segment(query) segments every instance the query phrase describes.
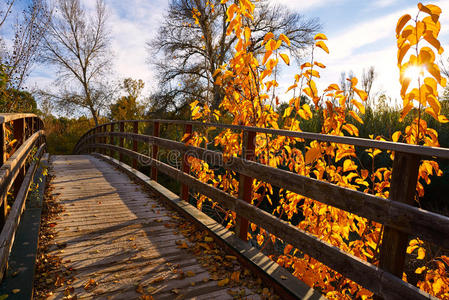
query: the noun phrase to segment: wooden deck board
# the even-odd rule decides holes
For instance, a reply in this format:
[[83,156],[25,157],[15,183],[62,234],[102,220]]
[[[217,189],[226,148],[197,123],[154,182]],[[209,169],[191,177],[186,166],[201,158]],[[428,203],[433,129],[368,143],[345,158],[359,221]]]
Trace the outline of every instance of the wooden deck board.
[[[53,189],[52,193],[64,207],[64,211],[55,222],[56,235],[51,253],[61,258],[64,266],[75,269],[75,279],[71,286],[75,288],[74,294],[80,299],[137,299],[142,295],[136,291],[136,285],[140,284],[145,292],[149,288],[155,299],[173,299],[178,296],[177,291],[186,298],[197,299],[234,299],[228,292],[229,287],[222,287],[212,280],[208,280],[211,276],[208,271],[190,251],[176,247],[180,240],[191,245],[177,230],[170,215],[172,213],[162,206],[139,186],[131,181],[128,176],[116,170],[108,164],[91,156],[54,156],[52,160]],[[51,299],[64,299],[64,291],[67,286],[63,286],[56,289]],[[234,289],[243,288],[248,299],[260,299],[260,297],[247,287],[234,287]],[[185,273],[191,271],[193,276],[180,279],[173,266]],[[98,284],[95,288],[85,290],[84,285],[91,279]],[[157,281],[163,276],[163,281]]]

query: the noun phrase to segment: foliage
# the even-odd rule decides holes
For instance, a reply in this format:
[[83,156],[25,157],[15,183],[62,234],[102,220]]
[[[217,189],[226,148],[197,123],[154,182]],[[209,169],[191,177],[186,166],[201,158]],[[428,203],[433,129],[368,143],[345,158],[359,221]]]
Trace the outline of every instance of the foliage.
[[[149,44],[152,50],[150,60],[155,65],[162,87],[160,92],[164,94],[166,107],[177,110],[185,104],[197,100],[208,103],[212,107],[217,109],[223,98],[223,91],[219,85],[215,84],[215,78],[214,71],[232,57],[237,39],[233,36],[227,34],[230,29],[232,16],[228,12],[231,5],[224,1],[212,0],[214,1],[171,0],[169,6],[169,11],[156,37]],[[251,42],[249,46],[254,53],[261,52],[263,48],[263,37],[268,32],[285,32],[289,34],[292,45],[285,49],[299,59],[303,53],[306,46],[311,45],[313,34],[321,27],[316,19],[309,20],[297,13],[292,12],[284,6],[271,4],[266,0],[255,2],[257,8],[252,19],[246,19],[247,25],[252,31]]]
[[66,155],[71,154],[79,138],[87,131],[95,125],[94,119],[89,119],[85,117],[81,117],[77,119],[71,119],[64,117],[56,118],[52,116],[48,116],[44,118],[44,123],[46,134],[48,148],[48,152],[54,155]]
[[[314,59],[316,51],[329,52],[324,34],[316,34],[310,61],[302,64],[287,92],[291,97],[287,107],[279,108],[280,104],[276,92],[277,86],[276,71],[280,62],[290,65],[290,58],[280,46],[288,47],[291,43],[285,34],[267,33],[262,42],[264,49],[262,55],[252,52],[252,29],[246,25],[253,19],[255,5],[247,0],[242,0],[229,5],[227,9],[228,20],[227,35],[235,38],[234,55],[214,72],[215,84],[224,89],[224,97],[219,111],[200,101],[191,102],[192,118],[205,121],[229,121],[233,124],[286,129],[296,131],[303,131],[303,125],[314,119],[313,127],[322,134],[358,136],[365,120],[373,118],[373,110],[366,108],[367,92],[359,87],[357,77],[348,78],[349,94],[337,84],[331,84],[320,91],[316,81],[325,65]],[[441,104],[438,99],[437,85],[445,87],[445,81],[435,63],[436,56],[431,46],[440,54],[443,50],[437,38],[440,30],[439,16],[442,10],[435,6],[418,4],[419,12],[415,19],[407,15],[400,18],[396,31],[398,43],[398,66],[400,70],[401,94],[403,98],[403,109],[399,116],[392,112],[383,113],[387,122],[392,122],[392,128],[403,130],[392,132],[382,132],[382,136],[366,127],[364,134],[368,134],[372,139],[383,140],[390,138],[395,141],[431,146],[439,146],[437,131],[430,127],[423,114],[433,117],[437,125],[448,121],[441,111]],[[298,138],[257,134],[255,154],[257,162],[328,182],[351,189],[388,198],[393,154],[376,149],[366,149],[367,161],[363,162],[357,159],[359,153],[354,146],[316,141],[307,142]],[[347,252],[373,264],[378,264],[381,239],[383,227],[377,223],[285,190],[274,190],[270,184],[254,180],[252,204],[270,209],[271,213]],[[274,253],[271,257],[281,265],[291,269],[294,275],[321,291],[329,298],[371,298],[372,293],[337,273],[313,258],[289,245],[283,245],[283,252],[280,256]],[[414,272],[423,275],[416,283],[420,288],[439,297],[449,297],[447,268],[449,259],[438,251],[429,254],[429,246],[422,241],[414,239],[407,250],[422,266]],[[237,197],[239,186],[237,174],[229,171],[216,172],[204,161],[191,157],[190,161],[193,174],[203,181],[211,184]],[[242,155],[242,133],[224,130],[212,139],[214,146],[223,151],[225,157]],[[416,200],[424,196],[424,186],[430,184],[432,175],[442,176],[437,161],[425,160],[420,164]],[[268,243],[284,244],[264,229],[252,224],[249,238],[253,238],[264,249]],[[206,146],[209,142],[208,132],[195,132],[188,143],[198,146]],[[227,227],[232,227],[235,222],[235,214],[227,212]],[[199,193],[197,205],[200,209],[204,202],[214,202]],[[415,67],[420,67],[415,80],[407,73]],[[386,165],[379,167],[379,160],[384,161]],[[403,63],[405,56],[409,60]]]
[[123,88],[127,93],[128,95],[120,97],[115,104],[110,105],[110,119],[115,120],[129,120],[142,119],[145,111],[145,106],[139,103],[138,99],[144,86],[144,82],[141,80],[134,80],[130,78],[126,78],[123,83]]

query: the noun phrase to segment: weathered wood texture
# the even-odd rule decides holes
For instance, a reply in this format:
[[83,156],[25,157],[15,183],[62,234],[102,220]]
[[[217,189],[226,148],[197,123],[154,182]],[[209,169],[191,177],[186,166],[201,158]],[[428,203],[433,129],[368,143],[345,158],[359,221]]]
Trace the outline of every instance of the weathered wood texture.
[[[161,124],[184,125],[188,124],[193,126],[202,127],[206,127],[225,128],[239,131],[244,130],[250,132],[264,133],[308,140],[314,140],[333,143],[345,144],[369,148],[374,148],[395,151],[427,157],[431,157],[435,156],[441,158],[449,159],[449,149],[445,148],[432,147],[394,142],[373,140],[369,139],[354,137],[329,135],[316,133],[294,131],[268,128],[264,128],[226,124],[208,123],[204,123],[196,121],[172,120],[161,120],[155,119],[153,120],[124,120],[112,123],[156,123]],[[94,127],[83,135],[75,147],[74,152],[76,153],[78,146],[82,144],[85,138],[95,131]]]
[[[74,268],[76,279],[73,284],[78,299],[137,299],[141,296],[136,291],[136,284],[141,284],[146,292],[150,285],[153,289],[155,299],[173,299],[177,296],[170,291],[175,288],[187,298],[206,299],[233,299],[227,292],[227,287],[219,287],[216,281],[202,281],[210,276],[207,270],[197,262],[195,256],[185,249],[177,248],[176,240],[184,240],[183,236],[176,233],[174,228],[168,228],[163,225],[173,219],[169,217],[171,213],[134,183],[127,176],[106,163],[91,156],[54,156],[52,162],[54,179],[52,183],[54,188],[53,192],[65,209],[55,227],[57,234],[55,241],[56,246],[52,253],[62,258],[63,263]],[[173,273],[171,268],[178,264],[184,272],[192,271],[196,275],[180,280],[176,279],[177,275]],[[98,284],[97,288],[85,290],[82,286],[92,278]],[[52,299],[60,299],[64,297],[64,286],[55,291]],[[259,296],[246,289],[250,299],[258,299]],[[154,280],[158,281],[162,276],[164,280],[150,284]],[[62,252],[57,246],[65,246]]]
[[282,299],[292,299],[322,300],[327,299],[317,291],[309,287],[303,282],[294,276],[288,271],[266,256],[256,248],[238,238],[234,233],[215,221],[204,213],[164,187],[142,173],[119,161],[111,157],[99,154],[92,154],[102,159],[115,166],[139,182],[155,191],[162,196],[169,205],[186,217],[211,233],[217,242],[224,246],[231,254],[235,254],[239,258],[242,263],[254,272],[261,275],[268,285],[272,286],[278,292]]
[[345,252],[338,248],[327,243],[312,235],[254,206],[232,196],[223,191],[202,182],[196,178],[184,173],[173,167],[162,162],[153,160],[148,156],[123,148],[107,145],[96,144],[91,147],[99,147],[108,149],[111,147],[131,158],[136,158],[140,160],[149,162],[150,167],[156,166],[160,171],[182,183],[187,185],[194,190],[211,198],[230,210],[235,211],[238,215],[242,216],[288,243],[318,260],[333,269],[375,293],[387,299],[433,299],[430,295],[421,291],[415,287],[365,261]]
[[[138,139],[143,142],[156,144],[164,148],[178,150],[182,152],[191,151],[211,165],[219,165],[238,173],[264,181],[318,201],[344,210],[383,224],[390,227],[406,233],[416,235],[421,238],[435,243],[449,249],[449,218],[445,216],[424,210],[399,202],[356,191],[280,169],[273,168],[259,163],[234,157],[225,164],[221,153],[196,147],[187,146],[182,143],[161,138],[129,133],[113,133],[113,135],[122,136],[126,135],[129,139]],[[92,150],[92,146],[84,145]]]

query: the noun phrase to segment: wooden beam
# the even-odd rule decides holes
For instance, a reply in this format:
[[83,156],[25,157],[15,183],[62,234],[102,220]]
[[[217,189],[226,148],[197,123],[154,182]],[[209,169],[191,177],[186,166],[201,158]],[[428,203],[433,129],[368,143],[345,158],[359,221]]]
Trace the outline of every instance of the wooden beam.
[[[256,132],[243,131],[242,146],[242,157],[246,160],[250,161],[254,160],[255,154],[255,150]],[[239,198],[243,200],[248,203],[251,203],[253,193],[252,186],[253,182],[253,178],[242,173],[240,173],[239,192]],[[249,223],[247,219],[239,215],[237,215],[236,230],[240,239],[244,241],[248,241],[248,235]]]
[[280,169],[274,168],[254,162],[240,159],[235,157],[225,163],[221,153],[197,147],[188,146],[178,142],[150,136],[127,134],[130,139],[138,139],[143,142],[156,144],[163,148],[179,150],[180,152],[193,151],[212,166],[220,166],[274,185],[318,201],[344,210],[383,224],[403,232],[415,235],[421,238],[435,243],[449,249],[449,218],[445,216],[414,207],[409,205],[346,188]]
[[[182,155],[182,171],[185,173],[189,174],[190,172],[190,165],[188,161],[188,155],[185,151]],[[188,124],[186,124],[184,130],[184,137],[183,143],[187,143],[191,138],[192,134],[192,126]],[[189,189],[188,185],[182,184],[181,187],[181,199],[188,202],[189,198]],[[153,157],[153,159],[157,159],[157,157]]]
[[[158,122],[154,122],[153,125],[153,136],[155,137],[159,137],[160,131],[160,123]],[[153,159],[157,159],[158,157],[158,150],[159,148],[157,144],[153,143],[152,148],[152,157]],[[157,182],[157,176],[158,171],[156,167],[152,167],[151,170],[151,179]]]
[[[133,125],[133,132],[134,134],[138,134],[138,128],[139,124],[138,122],[134,122]],[[133,151],[138,152],[138,142],[137,140],[133,140]],[[133,159],[133,165],[132,165],[134,169],[137,169],[137,159]]]
[[[176,125],[184,125],[189,124],[193,126],[210,127],[223,128],[241,131],[244,130],[253,132],[284,136],[298,139],[298,141],[305,140],[314,140],[332,143],[344,144],[358,146],[368,148],[375,148],[383,150],[395,151],[400,152],[417,155],[423,157],[436,157],[449,159],[449,149],[445,148],[433,147],[401,143],[386,141],[381,141],[355,137],[329,135],[316,133],[292,131],[288,130],[267,128],[262,128],[227,124],[205,123],[195,121],[173,120],[129,120],[125,121],[118,121],[127,123],[138,122],[146,122]],[[90,129],[86,134],[92,131],[94,129]],[[84,139],[83,135],[80,140]]]
[[[393,163],[393,167],[389,198],[392,201],[413,205],[415,204],[416,187],[418,178],[418,173],[420,162],[419,157],[413,155],[396,152]],[[407,234],[389,226],[385,226],[382,241],[380,254],[379,267],[391,273],[400,278],[402,278],[403,269],[405,261],[406,250],[408,243],[408,234]]]

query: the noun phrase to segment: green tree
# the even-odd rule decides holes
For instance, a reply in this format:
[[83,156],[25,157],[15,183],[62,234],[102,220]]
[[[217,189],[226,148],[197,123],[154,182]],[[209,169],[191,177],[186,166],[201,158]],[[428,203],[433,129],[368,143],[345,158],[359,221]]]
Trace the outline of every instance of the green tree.
[[128,95],[123,96],[118,99],[116,103],[110,105],[110,119],[115,120],[127,120],[140,119],[144,116],[145,110],[145,106],[138,101],[142,91],[144,87],[144,82],[141,80],[136,80],[129,78],[124,80],[122,87]]

